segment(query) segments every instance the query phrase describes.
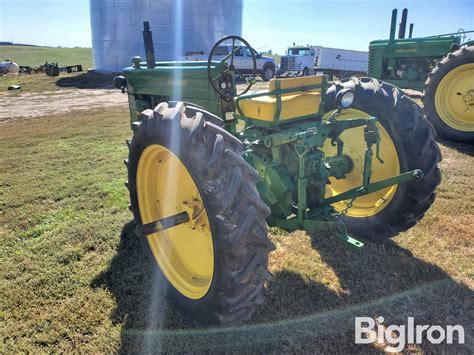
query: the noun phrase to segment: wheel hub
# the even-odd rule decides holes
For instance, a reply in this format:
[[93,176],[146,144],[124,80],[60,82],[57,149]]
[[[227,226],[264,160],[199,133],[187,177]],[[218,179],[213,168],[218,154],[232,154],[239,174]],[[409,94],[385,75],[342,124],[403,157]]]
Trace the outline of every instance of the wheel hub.
[[467,132],[474,132],[474,110],[472,106],[474,105],[474,63],[460,65],[447,73],[440,82],[436,90],[435,97],[435,105],[437,113],[444,123],[456,130]]
[[467,113],[470,109],[470,106],[473,106],[474,104],[474,90],[469,90],[463,94],[463,100],[466,105],[466,111]]
[[350,171],[345,174],[347,180],[354,181],[359,181],[363,174],[363,170],[364,158],[362,153],[353,147],[347,147],[344,154],[348,157],[351,163],[351,167]]
[[204,205],[202,201],[196,194],[195,196],[190,196],[190,198],[182,201],[182,205],[183,211],[187,212],[189,219],[188,223],[194,231],[197,227],[204,231],[205,225],[206,227],[205,210]]
[[[362,185],[366,144],[364,137],[364,127],[358,127],[344,131],[340,137],[344,143],[344,149],[343,154],[347,155],[352,162],[352,169],[346,174],[346,178],[342,179],[337,179],[330,177],[330,185],[327,185],[326,193],[326,197],[334,196],[347,191],[358,186]],[[394,144],[388,133],[380,123],[377,123],[381,139],[381,157],[386,161],[383,165],[374,157],[372,163],[372,171],[371,182],[377,182],[400,174],[400,166],[397,152]],[[367,195],[359,197],[353,202],[353,206],[347,211],[347,215],[351,217],[368,217],[376,214],[383,210],[389,203],[395,194],[398,185],[395,185]],[[343,111],[337,118],[339,120],[358,118],[371,117],[370,115],[362,111],[352,108]],[[326,156],[334,156],[336,153],[336,148],[331,145],[330,140],[327,140],[323,148]],[[347,201],[333,203],[333,207],[339,212],[343,211],[347,206]],[[332,112],[328,112],[323,119],[328,119]]]

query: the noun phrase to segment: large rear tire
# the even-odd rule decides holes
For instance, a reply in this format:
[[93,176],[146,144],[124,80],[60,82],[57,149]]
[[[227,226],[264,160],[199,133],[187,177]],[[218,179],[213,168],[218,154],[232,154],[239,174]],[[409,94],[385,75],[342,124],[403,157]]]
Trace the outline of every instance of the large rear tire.
[[[382,165],[373,157],[373,182],[392,174],[401,173],[415,169],[421,169],[425,175],[421,182],[412,181],[359,198],[354,201],[354,207],[348,210],[346,215],[341,217],[351,233],[358,237],[379,240],[392,237],[414,226],[424,215],[435,200],[435,189],[440,182],[440,172],[437,165],[441,158],[441,154],[435,139],[435,132],[418,105],[393,85],[374,79],[365,77],[360,79],[352,78],[337,82],[328,89],[324,109],[328,114],[335,109],[335,96],[340,89],[351,88],[356,93],[352,109],[367,116],[374,116],[378,118],[379,129],[382,137],[381,144],[382,158],[386,161]],[[328,189],[335,189],[337,185],[347,189],[359,186],[362,182],[361,172],[363,168],[364,147],[360,145],[363,140],[363,128],[346,130],[341,136],[344,141],[344,151],[353,156],[354,169],[351,176],[343,180],[332,179]],[[348,200],[333,206],[339,211],[345,210]],[[329,144],[324,146],[327,153],[334,153],[334,148]]]
[[427,117],[440,135],[447,139],[460,142],[470,143],[474,143],[474,46],[458,49],[441,60],[429,75],[425,83],[423,99],[424,107]]
[[[250,318],[256,307],[263,302],[264,283],[272,277],[267,269],[268,253],[275,248],[267,236],[266,218],[271,211],[260,198],[256,186],[259,175],[241,156],[243,145],[225,130],[206,121],[206,112],[189,109],[182,103],[176,103],[174,107],[162,102],[153,110],[146,110],[141,114],[140,123],[134,125],[134,136],[129,146],[128,173],[131,208],[135,222],[139,226],[167,216],[159,214],[166,210],[179,212],[187,206],[196,206],[189,214],[194,220],[162,232],[140,237],[145,252],[151,263],[159,289],[164,292],[198,324],[209,326],[225,326],[236,325]],[[187,195],[182,189],[194,190],[188,201]]]

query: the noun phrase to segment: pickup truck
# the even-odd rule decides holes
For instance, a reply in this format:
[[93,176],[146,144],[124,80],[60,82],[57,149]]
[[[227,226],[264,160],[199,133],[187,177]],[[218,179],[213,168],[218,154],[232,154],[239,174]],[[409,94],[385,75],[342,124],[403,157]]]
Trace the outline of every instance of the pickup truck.
[[[252,74],[253,64],[251,51],[245,46],[239,45],[235,45],[234,59],[233,63],[237,71],[243,74]],[[274,58],[262,56],[252,49],[255,55],[257,68],[256,69],[256,74],[261,76],[264,81],[269,81],[275,76],[276,68],[276,62]],[[222,59],[232,51],[232,45],[223,44],[217,47],[214,55],[213,60],[218,60]],[[208,55],[198,54],[200,55],[187,55],[179,59],[184,60],[195,61],[208,60]]]

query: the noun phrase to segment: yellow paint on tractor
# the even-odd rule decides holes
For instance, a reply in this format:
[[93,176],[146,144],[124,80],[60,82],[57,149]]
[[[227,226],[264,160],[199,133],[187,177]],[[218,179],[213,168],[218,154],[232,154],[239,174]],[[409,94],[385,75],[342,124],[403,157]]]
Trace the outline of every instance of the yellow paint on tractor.
[[435,95],[435,106],[439,116],[449,126],[457,130],[467,132],[474,132],[474,63],[469,63],[457,67],[446,74],[438,85]]
[[[326,186],[326,197],[331,197],[362,185],[363,181],[364,157],[366,148],[366,144],[364,140],[364,127],[358,127],[344,131],[340,136],[344,143],[344,154],[350,157],[353,164],[353,168],[350,173],[346,174],[346,178],[339,180],[333,177],[329,177],[331,184]],[[381,164],[375,157],[375,150],[372,165],[372,173],[371,182],[377,182],[400,174],[400,167],[398,155],[394,144],[388,133],[380,123],[377,123],[381,139],[380,146],[380,155],[385,164]],[[353,202],[353,206],[347,211],[347,216],[352,217],[369,217],[375,215],[384,209],[390,202],[395,194],[398,184],[388,188],[363,196],[359,197]],[[343,111],[337,118],[339,120],[370,117],[366,112],[351,108]],[[328,139],[322,149],[328,157],[336,154],[336,147],[332,146]],[[343,210],[347,207],[347,201],[341,201],[332,205],[339,212]],[[332,112],[327,112],[322,120],[327,120],[330,116]]]
[[193,179],[179,158],[167,148],[158,144],[154,144],[147,147],[143,152],[138,163],[137,176],[137,195],[142,223],[146,224],[185,211],[189,213],[190,221],[167,230],[147,236],[149,245],[156,260],[167,279],[180,293],[191,299],[199,299],[205,296],[209,289],[212,281],[214,269],[214,252],[212,235],[208,218],[201,195]]
[[[292,92],[281,95],[281,106],[280,121],[284,121],[311,115],[315,115],[319,112],[321,101],[321,88]],[[270,122],[274,122],[277,109],[277,99],[275,95],[269,95],[240,101],[241,109],[245,116],[252,119]],[[275,91],[277,81],[280,82],[280,89],[282,90],[322,84],[323,76],[309,76],[307,77],[299,77],[284,79],[272,79],[269,84],[269,92]]]

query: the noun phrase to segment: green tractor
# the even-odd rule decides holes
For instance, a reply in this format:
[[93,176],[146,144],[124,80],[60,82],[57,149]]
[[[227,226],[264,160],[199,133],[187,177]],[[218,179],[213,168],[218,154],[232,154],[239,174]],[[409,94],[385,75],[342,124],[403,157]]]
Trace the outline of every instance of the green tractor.
[[250,79],[242,92],[237,91],[232,53],[221,61],[213,61],[216,48],[226,41],[251,47],[244,39],[234,36],[224,37],[213,46],[207,62],[155,62],[148,26],[144,32],[147,61],[134,57],[132,66],[124,69],[123,75],[115,78],[115,86],[128,93],[133,137],[129,142],[128,173],[128,186],[137,235],[150,259],[159,287],[198,324],[208,326],[227,326],[239,324],[249,319],[257,306],[264,302],[264,284],[273,278],[267,267],[269,254],[275,247],[267,235],[267,225],[279,227],[287,231],[328,231],[356,249],[364,245],[359,239],[381,240],[392,237],[414,226],[423,216],[435,199],[435,189],[440,182],[438,163],[441,159],[434,132],[418,105],[392,85],[371,78],[349,79],[329,85],[325,75],[271,80],[268,91],[248,93],[255,80]]
[[414,89],[423,92],[424,109],[428,118],[439,134],[448,139],[461,142],[474,143],[474,41],[465,41],[466,34],[474,32],[461,30],[456,33],[452,33],[427,37],[412,38],[413,24],[410,25],[409,36],[405,38],[408,10],[403,10],[399,31],[398,39],[395,39],[395,33],[397,17],[397,10],[393,9],[389,40],[376,40],[371,42],[369,46],[369,64],[368,75],[393,84],[405,89]]

